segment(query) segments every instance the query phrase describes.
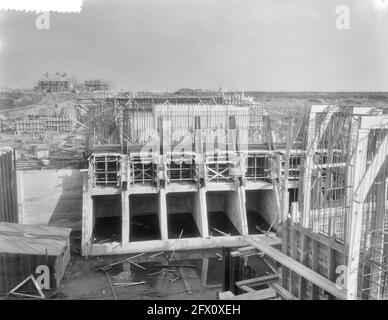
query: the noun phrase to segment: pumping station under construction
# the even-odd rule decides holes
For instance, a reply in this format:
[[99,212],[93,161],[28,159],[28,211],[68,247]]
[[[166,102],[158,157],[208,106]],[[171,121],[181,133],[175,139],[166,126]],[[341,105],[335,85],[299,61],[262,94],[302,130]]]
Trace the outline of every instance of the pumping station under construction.
[[[61,133],[82,132],[84,152],[69,165],[42,159],[43,167],[30,169],[11,145],[0,150],[0,294],[9,299],[89,298],[128,299],[134,296],[153,298],[173,298],[202,297],[224,300],[347,300],[364,299],[383,300],[388,298],[388,243],[387,194],[388,116],[385,108],[335,105],[313,105],[300,119],[288,119],[283,143],[277,141],[270,117],[263,106],[242,93],[201,91],[170,93],[120,93],[108,91],[76,95],[73,104],[75,116],[71,119],[60,117],[24,119],[15,136],[45,134],[46,130]],[[38,281],[43,265],[48,268],[50,277],[45,285]],[[58,162],[67,157],[56,152]],[[42,147],[35,152],[45,158]]]

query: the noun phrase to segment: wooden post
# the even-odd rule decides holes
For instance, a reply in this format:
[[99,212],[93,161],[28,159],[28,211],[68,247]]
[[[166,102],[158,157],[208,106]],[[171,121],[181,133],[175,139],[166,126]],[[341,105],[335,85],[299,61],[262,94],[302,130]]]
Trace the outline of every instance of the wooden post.
[[129,243],[130,239],[130,216],[129,195],[129,191],[127,190],[122,190],[121,195],[121,203],[122,223],[122,247]]
[[231,249],[227,247],[224,247],[222,248],[223,256],[224,273],[223,290],[221,291],[229,291],[231,290],[230,279],[231,270],[230,261],[230,255]]
[[[347,300],[353,300],[357,299],[358,278],[359,266],[359,259],[360,249],[363,206],[363,202],[357,202],[354,198],[350,218],[348,230],[348,238],[347,242],[349,247],[348,260],[345,282],[345,287],[347,290]],[[356,149],[354,156],[354,179],[353,181],[354,185],[358,185],[365,170],[366,164],[367,150],[369,131],[368,129],[360,129],[358,133]]]

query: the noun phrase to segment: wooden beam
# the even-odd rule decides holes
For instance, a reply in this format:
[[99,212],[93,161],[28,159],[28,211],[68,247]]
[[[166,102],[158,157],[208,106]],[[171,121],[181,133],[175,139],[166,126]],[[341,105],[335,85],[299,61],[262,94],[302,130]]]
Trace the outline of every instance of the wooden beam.
[[257,285],[264,284],[270,282],[275,281],[279,279],[279,276],[276,274],[272,274],[274,275],[271,275],[260,277],[253,278],[239,281],[236,282],[236,285],[240,287],[246,285]]
[[378,115],[376,116],[372,116],[362,117],[361,120],[360,129],[370,129],[368,130],[377,129],[381,129],[388,126],[388,115]]
[[187,294],[191,295],[193,293],[189,282],[187,278],[186,277],[184,270],[181,266],[179,269],[180,275],[184,283],[184,284]]
[[[301,249],[300,262],[304,265],[308,264],[307,263],[307,246],[308,238],[304,232],[300,232],[301,237]],[[300,276],[299,287],[299,299],[302,300],[304,296],[306,289],[305,291],[306,285],[306,279]]]
[[[352,208],[347,227],[348,232],[346,240],[349,246],[348,251],[348,262],[345,277],[345,287],[347,291],[347,299],[352,300],[357,299],[358,285],[359,262],[362,227],[363,203],[356,201],[354,197],[352,203]],[[354,185],[358,185],[364,172],[366,165],[367,151],[369,134],[369,130],[365,129],[359,129],[356,146],[356,150],[353,155],[351,160],[354,167]]]
[[[319,251],[318,253],[319,246],[318,242],[314,240],[312,240],[312,270],[316,272],[318,272],[318,267],[319,269],[318,263],[318,259]],[[313,283],[312,286],[312,300],[318,300],[319,289],[316,284]]]
[[230,291],[226,291],[224,292],[219,292],[218,295],[218,300],[224,300],[228,298],[233,298],[236,296]]
[[256,292],[256,290],[249,287],[245,285],[241,286],[239,288],[244,291],[247,292]]
[[291,293],[283,287],[278,283],[274,282],[275,283],[268,283],[269,287],[273,288],[278,294],[286,300],[300,300]]
[[321,275],[298,262],[286,255],[280,251],[269,246],[263,242],[259,240],[254,240],[244,235],[244,239],[250,244],[260,250],[273,259],[277,261],[284,266],[290,269],[303,277],[307,280],[315,284],[324,290],[330,293],[339,299],[346,299],[346,290],[337,288],[336,284]]
[[272,288],[267,288],[265,289],[253,292],[237,295],[232,297],[228,297],[222,300],[265,300],[269,299],[274,298],[277,296],[276,291]]

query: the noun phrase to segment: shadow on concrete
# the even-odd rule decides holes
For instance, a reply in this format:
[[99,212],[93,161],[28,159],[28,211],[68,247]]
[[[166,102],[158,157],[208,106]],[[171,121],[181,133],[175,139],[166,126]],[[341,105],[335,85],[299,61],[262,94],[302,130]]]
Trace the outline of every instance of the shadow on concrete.
[[80,231],[82,228],[82,202],[83,180],[83,173],[78,170],[71,170],[71,175],[63,175],[58,177],[63,180],[60,185],[56,186],[54,192],[58,192],[58,189],[60,189],[61,194],[48,224],[59,227],[66,227],[71,228],[75,231]]

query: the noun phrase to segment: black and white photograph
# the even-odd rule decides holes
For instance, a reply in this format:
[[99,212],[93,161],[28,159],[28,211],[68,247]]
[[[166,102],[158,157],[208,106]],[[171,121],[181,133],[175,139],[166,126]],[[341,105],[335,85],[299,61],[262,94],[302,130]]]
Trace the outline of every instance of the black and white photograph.
[[[257,317],[261,300],[388,300],[388,0],[5,0],[0,0],[0,301],[5,306],[7,301],[70,300],[135,300],[142,304],[143,316],[175,318],[249,314],[243,300],[254,300]],[[270,309],[276,313],[278,301]]]

